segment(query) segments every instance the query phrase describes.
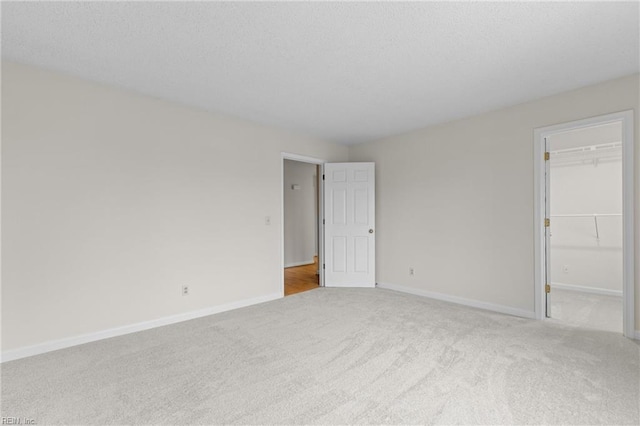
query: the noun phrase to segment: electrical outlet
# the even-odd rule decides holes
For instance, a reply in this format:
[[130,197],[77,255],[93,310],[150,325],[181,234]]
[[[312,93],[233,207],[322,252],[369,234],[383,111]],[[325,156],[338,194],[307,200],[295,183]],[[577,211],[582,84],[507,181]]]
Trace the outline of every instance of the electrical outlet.
[[568,265],[564,265],[562,269],[562,272],[566,274],[567,273],[569,273],[569,269]]
[[182,295],[184,296],[188,296],[189,294],[189,287],[187,285],[183,285],[182,288]]
[[409,267],[409,274],[410,276],[414,276],[414,269],[413,267]]

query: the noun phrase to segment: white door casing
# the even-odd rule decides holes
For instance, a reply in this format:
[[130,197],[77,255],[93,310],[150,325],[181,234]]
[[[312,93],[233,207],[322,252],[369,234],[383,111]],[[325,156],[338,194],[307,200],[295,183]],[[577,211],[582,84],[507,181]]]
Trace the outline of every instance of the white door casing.
[[551,199],[550,184],[551,176],[550,161],[547,154],[549,151],[549,144],[546,137],[544,138],[545,152],[545,226],[544,230],[545,240],[545,317],[551,318],[551,295],[549,290],[551,281],[551,226],[550,222],[551,210]]
[[[315,164],[321,167],[325,164],[325,160],[292,153],[281,152],[281,199],[281,245],[280,249],[281,265],[281,272],[282,294],[284,297],[284,160],[287,159],[289,160]],[[322,265],[325,256],[323,235],[322,230],[318,229],[318,234],[320,237],[318,241],[318,250],[319,264]],[[324,185],[318,185],[319,216],[323,213],[324,193],[323,195]],[[324,287],[324,270],[320,267],[319,274],[319,285]],[[319,217],[318,225],[321,227],[322,217]]]
[[534,253],[535,318],[542,319],[546,317],[546,302],[545,285],[548,281],[545,258],[545,248],[548,244],[544,224],[544,218],[548,217],[545,199],[548,181],[545,170],[547,166],[544,161],[545,139],[550,135],[606,123],[621,122],[623,131],[622,138],[623,154],[622,158],[623,222],[623,334],[629,338],[638,338],[635,329],[635,292],[634,201],[634,114],[632,110],[618,112],[534,129],[534,222],[535,226]]
[[375,287],[375,163],[324,163],[324,197],[325,287]]

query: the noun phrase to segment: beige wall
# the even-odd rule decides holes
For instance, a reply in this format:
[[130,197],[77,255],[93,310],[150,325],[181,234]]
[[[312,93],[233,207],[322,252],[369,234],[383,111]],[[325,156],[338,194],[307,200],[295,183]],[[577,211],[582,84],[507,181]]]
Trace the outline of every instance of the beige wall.
[[[497,111],[354,147],[350,151],[350,161],[375,161],[377,169],[377,282],[416,290],[464,298],[526,312],[534,312],[534,191],[533,130],[537,128],[624,110],[635,110],[635,251],[640,254],[640,145],[638,112],[639,76],[633,75]],[[636,261],[636,328],[640,330],[640,260]],[[411,266],[415,268],[415,275],[410,277],[407,270]]]
[[[347,159],[347,148],[231,118],[146,97],[27,66],[2,61],[2,351],[9,350],[258,297],[281,294],[281,151],[336,161]],[[190,285],[190,296],[181,296],[181,285]],[[265,216],[271,216],[271,226],[265,226]]]
[[[367,144],[347,148],[255,124],[111,88],[27,66],[2,62],[2,351],[9,350],[259,297],[281,295],[281,151],[336,161],[376,161],[377,174],[377,281],[489,303],[525,312],[533,312],[533,128],[629,109],[635,109],[636,251],[640,254],[640,145],[638,111],[638,74],[506,109]],[[640,264],[636,264],[636,311],[640,313]],[[179,295],[182,284],[190,285],[190,296]],[[271,216],[271,226],[265,226],[265,216]],[[409,278],[408,267],[415,268],[415,275]],[[635,318],[640,330],[640,314]]]

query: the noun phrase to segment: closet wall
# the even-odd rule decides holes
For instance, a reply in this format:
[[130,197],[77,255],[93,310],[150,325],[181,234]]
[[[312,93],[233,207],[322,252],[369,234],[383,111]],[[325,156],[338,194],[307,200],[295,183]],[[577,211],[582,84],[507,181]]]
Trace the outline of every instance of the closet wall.
[[557,288],[568,288],[604,294],[622,295],[622,200],[621,129],[619,124],[611,124],[557,135],[549,139],[551,155],[551,269],[552,285]]

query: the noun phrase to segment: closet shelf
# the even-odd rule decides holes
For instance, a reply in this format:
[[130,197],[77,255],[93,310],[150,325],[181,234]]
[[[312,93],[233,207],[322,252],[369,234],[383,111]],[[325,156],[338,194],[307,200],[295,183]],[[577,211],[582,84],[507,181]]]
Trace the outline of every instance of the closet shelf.
[[599,217],[618,216],[622,216],[622,214],[611,213],[607,214],[597,214],[593,213],[595,214],[562,214],[552,215],[549,217],[595,217],[593,216]]
[[597,166],[598,162],[607,161],[614,161],[621,160],[622,156],[622,142],[606,143],[551,151],[550,156],[551,164],[556,166],[590,164]]

